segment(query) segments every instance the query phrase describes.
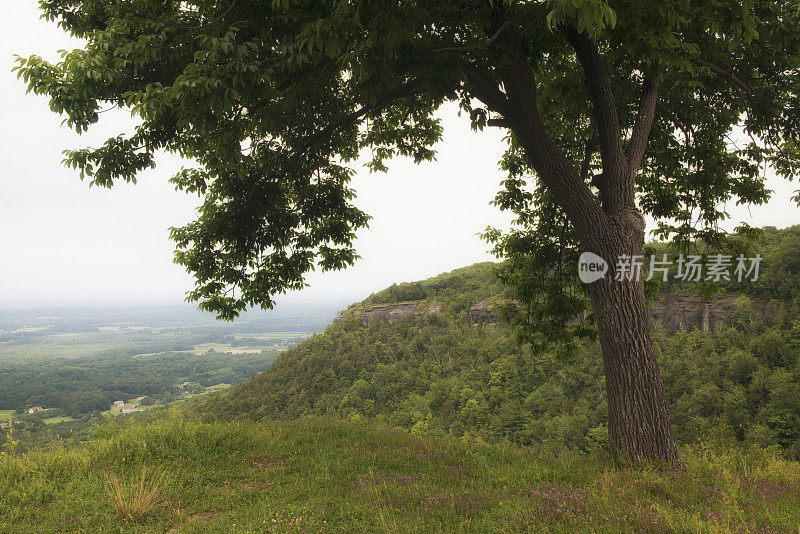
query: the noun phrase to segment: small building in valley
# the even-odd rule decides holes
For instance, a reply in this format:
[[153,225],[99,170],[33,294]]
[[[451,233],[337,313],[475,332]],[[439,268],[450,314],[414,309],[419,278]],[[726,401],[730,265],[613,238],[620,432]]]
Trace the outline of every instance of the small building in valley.
[[41,406],[36,406],[29,408],[27,412],[29,414],[45,411]]

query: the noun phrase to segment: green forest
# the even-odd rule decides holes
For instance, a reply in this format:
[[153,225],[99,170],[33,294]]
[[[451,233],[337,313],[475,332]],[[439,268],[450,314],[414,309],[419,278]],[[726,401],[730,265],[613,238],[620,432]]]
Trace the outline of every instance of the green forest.
[[[417,432],[453,436],[471,440],[587,450],[606,447],[608,438],[603,374],[597,342],[586,340],[575,349],[535,353],[518,344],[513,327],[501,322],[474,326],[467,317],[469,307],[482,300],[508,296],[493,276],[493,265],[485,262],[424,281],[395,285],[350,307],[345,319],[279,357],[269,370],[216,399],[205,409],[229,418],[286,419],[312,415],[334,416],[352,421],[372,421]],[[696,330],[671,333],[656,328],[653,341],[665,382],[676,439],[683,443],[714,439],[730,443],[780,446],[787,456],[800,459],[800,237],[800,225],[781,230],[767,227],[753,249],[763,257],[761,277],[753,285],[724,284],[716,294],[738,296],[736,309],[712,332]],[[378,320],[361,325],[357,311],[368,306],[421,299],[442,304],[440,313],[392,324]],[[689,287],[674,285],[661,290],[690,291]]]
[[280,311],[250,311],[234,324],[221,323],[189,306],[167,306],[4,309],[0,311],[0,412],[24,413],[28,408],[39,406],[47,409],[38,418],[49,419],[59,416],[75,418],[107,410],[113,402],[148,396],[148,404],[165,403],[185,393],[189,383],[193,392],[221,384],[237,384],[266,369],[279,352],[294,345],[312,333],[321,331],[342,307],[338,304],[326,303],[313,307],[301,304],[283,306]]
[[13,409],[21,411],[30,406],[50,407],[68,416],[75,416],[108,409],[113,402],[143,396],[164,398],[177,393],[179,383],[190,382],[206,387],[222,383],[236,384],[267,368],[278,353],[272,349],[259,352],[233,355],[214,351],[197,354],[191,351],[174,351],[151,354],[116,354],[112,352],[106,356],[26,362],[0,363],[0,409]]

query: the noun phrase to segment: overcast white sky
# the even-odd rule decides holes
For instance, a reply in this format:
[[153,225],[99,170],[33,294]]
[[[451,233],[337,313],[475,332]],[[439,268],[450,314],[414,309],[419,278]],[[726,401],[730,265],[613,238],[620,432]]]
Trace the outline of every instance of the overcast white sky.
[[[182,164],[176,157],[162,156],[156,169],[142,175],[137,186],[120,185],[111,190],[90,188],[61,163],[63,149],[98,145],[108,137],[128,130],[132,120],[126,112],[105,117],[100,125],[81,137],[60,124],[61,118],[50,112],[46,99],[25,94],[23,85],[11,71],[14,53],[24,56],[34,53],[54,61],[58,50],[79,47],[52,24],[40,20],[36,0],[6,2],[0,22],[0,100],[3,104],[0,143],[0,307],[56,305],[179,304],[192,283],[190,277],[172,262],[173,246],[168,237],[168,228],[192,220],[197,199],[175,191],[167,181]],[[405,160],[394,160],[387,175],[359,172],[353,184],[358,194],[357,205],[374,217],[368,230],[361,232],[357,247],[362,259],[348,271],[312,274],[307,290],[284,297],[283,301],[357,300],[396,281],[416,280],[476,262],[493,259],[477,234],[490,225],[505,227],[509,218],[490,205],[503,174],[496,167],[503,148],[501,132],[495,129],[473,134],[465,118],[458,117],[454,106],[442,111],[446,133],[436,162],[417,166]],[[769,181],[775,194],[769,206],[731,209],[734,221],[746,219],[753,224],[783,226],[797,223],[797,208],[788,200],[796,187],[776,179]]]

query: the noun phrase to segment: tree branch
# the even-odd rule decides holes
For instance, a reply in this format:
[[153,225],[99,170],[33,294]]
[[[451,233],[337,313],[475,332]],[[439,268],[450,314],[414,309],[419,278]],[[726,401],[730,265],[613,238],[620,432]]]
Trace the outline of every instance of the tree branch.
[[745,93],[745,98],[752,107],[754,113],[765,111],[758,106],[763,106],[777,112],[784,113],[795,113],[790,108],[780,105],[773,101],[759,96],[755,90],[744,80],[731,71],[702,58],[696,58],[691,60],[694,64],[708,68],[714,74],[727,81],[732,85]]
[[694,136],[694,132],[690,125],[688,125],[675,113],[659,102],[657,102],[657,109],[661,111],[664,114],[668,116],[673,125],[679,129],[684,134],[686,141],[686,145],[687,147],[691,145],[691,140]]
[[592,156],[596,148],[598,141],[597,137],[593,137],[585,143],[584,150],[584,156],[581,165],[580,171],[580,175],[583,180],[587,179],[589,175]]
[[629,145],[626,154],[628,162],[630,175],[635,176],[641,164],[645,152],[656,111],[658,98],[659,80],[657,75],[654,76],[646,75],[642,84],[638,110],[633,128]]
[[500,114],[505,117],[509,115],[510,105],[506,94],[499,89],[499,83],[490,76],[484,70],[465,60],[460,60],[459,64],[463,72],[473,87],[475,96],[485,104],[490,110]]
[[712,73],[716,74],[744,91],[751,96],[755,96],[755,93],[749,85],[740,78],[730,71],[722,68],[702,58],[698,58],[691,61],[697,65],[707,67]]
[[494,127],[509,128],[511,127],[511,123],[509,120],[502,118],[491,118],[487,120],[487,126]]
[[617,110],[609,75],[595,43],[584,34],[580,34],[573,28],[566,28],[566,36],[576,53],[585,73],[590,96],[593,105],[598,128],[598,135],[606,186],[610,194],[606,197],[608,201],[606,208],[610,211],[616,211],[634,206],[634,184],[627,167],[627,161],[623,148]]
[[293,160],[295,161],[309,150],[322,142],[340,128],[354,122],[368,114],[386,108],[398,100],[404,98],[424,93],[425,91],[413,82],[407,82],[384,93],[375,104],[364,106],[346,115],[335,121],[328,124],[308,138],[301,148],[294,153]]
[[470,44],[465,44],[465,45],[445,47],[433,50],[433,53],[437,53],[455,51],[468,51],[477,49],[489,45],[499,37],[501,33],[510,27],[519,17],[519,16],[506,20],[497,30],[494,34],[489,37]]
[[507,118],[511,123],[515,134],[537,174],[545,185],[554,195],[557,202],[569,218],[584,246],[591,250],[603,241],[602,237],[607,225],[607,218],[599,203],[572,163],[546,131],[538,109],[536,83],[528,60],[518,45],[511,50],[512,57],[510,66],[504,69],[502,77],[511,106]]
[[433,50],[433,53],[437,53],[455,51],[470,51],[490,45],[499,38],[502,33],[508,29],[515,23],[527,17],[532,17],[531,19],[522,30],[522,34],[526,31],[537,21],[545,17],[551,7],[546,3],[528,5],[526,9],[522,9],[515,15],[510,17],[501,24],[493,34],[485,38],[469,44],[445,47]]
[[192,26],[181,25],[165,19],[150,17],[146,17],[148,19],[163,23],[179,29],[191,30],[204,28],[222,20],[231,12],[237,3],[238,0],[233,0],[229,6],[222,14],[207,22]]

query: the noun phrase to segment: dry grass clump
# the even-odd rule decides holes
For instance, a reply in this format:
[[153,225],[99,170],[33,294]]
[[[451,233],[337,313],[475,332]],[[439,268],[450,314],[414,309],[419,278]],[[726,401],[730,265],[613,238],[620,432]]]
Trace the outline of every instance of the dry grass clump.
[[139,474],[131,479],[127,479],[111,474],[107,476],[107,495],[112,506],[122,518],[131,521],[137,521],[141,520],[165,504],[165,473],[155,470],[142,469]]

